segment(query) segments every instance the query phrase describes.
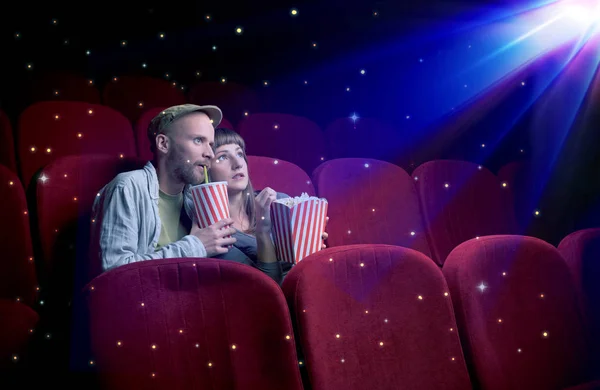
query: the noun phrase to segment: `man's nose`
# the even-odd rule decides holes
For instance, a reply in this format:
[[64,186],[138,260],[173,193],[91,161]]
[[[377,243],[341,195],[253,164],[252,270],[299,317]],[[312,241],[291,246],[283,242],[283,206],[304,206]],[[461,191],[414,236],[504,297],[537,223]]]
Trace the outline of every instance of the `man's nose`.
[[203,157],[210,159],[213,159],[215,155],[212,149],[212,147],[208,146],[204,149]]

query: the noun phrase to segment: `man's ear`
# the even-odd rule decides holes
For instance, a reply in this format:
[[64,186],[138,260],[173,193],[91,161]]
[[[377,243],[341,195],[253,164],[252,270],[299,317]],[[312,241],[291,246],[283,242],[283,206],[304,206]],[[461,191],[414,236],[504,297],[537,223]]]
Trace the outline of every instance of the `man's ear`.
[[168,136],[164,134],[161,133],[156,136],[156,150],[166,154],[168,151],[170,146],[170,142]]

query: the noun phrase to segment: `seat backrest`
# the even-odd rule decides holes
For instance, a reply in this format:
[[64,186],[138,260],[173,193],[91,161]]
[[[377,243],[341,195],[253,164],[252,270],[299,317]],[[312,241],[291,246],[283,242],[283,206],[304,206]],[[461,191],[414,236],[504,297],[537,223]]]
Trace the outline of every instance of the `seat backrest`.
[[279,192],[284,193],[292,197],[299,196],[304,192],[311,196],[315,196],[316,192],[311,180],[307,173],[295,164],[282,160],[258,156],[247,156],[248,161],[249,175],[252,181],[252,184],[255,190],[261,190],[268,186]]
[[558,245],[558,250],[564,258],[572,276],[579,295],[580,301],[588,327],[591,331],[590,339],[591,343],[592,355],[595,359],[594,367],[600,370],[600,336],[596,333],[600,326],[600,309],[598,305],[600,301],[600,286],[598,282],[600,279],[600,228],[592,228],[576,231],[566,236]]
[[399,129],[384,121],[374,118],[339,118],[331,123],[325,128],[324,133],[330,158],[368,158],[381,160],[397,164],[404,167],[409,165],[411,160],[410,154],[411,146],[407,143],[411,138],[405,136]]
[[117,111],[105,106],[79,102],[53,101],[51,102],[40,102],[28,107],[20,116],[17,138],[18,142],[18,154],[22,181],[24,185],[28,186],[33,177],[43,166],[60,157],[70,155],[99,154],[109,154],[119,157],[131,157],[136,156],[135,142],[131,125],[127,119]]
[[38,101],[57,100],[79,101],[94,104],[101,104],[100,92],[96,86],[95,81],[78,74],[65,72],[51,72],[42,74],[34,79],[30,87],[30,104]]
[[37,295],[37,280],[30,228],[28,207],[24,190],[16,174],[4,166],[0,165],[0,217],[0,247],[2,247],[2,258],[0,262],[0,298],[16,299],[32,307]]
[[587,360],[585,331],[573,283],[564,260],[556,249],[548,243],[533,237],[508,235],[482,237],[462,243],[450,253],[443,267],[443,272],[448,284],[465,353],[477,388],[488,390],[499,390],[523,388],[532,389],[561,389],[584,382]]
[[145,76],[121,76],[123,77],[114,78],[104,86],[102,97],[104,104],[115,109],[123,114],[133,123],[138,119],[143,112],[151,108],[162,107],[168,107],[186,103],[185,96],[178,85],[162,79]]
[[[138,156],[139,158],[147,160],[152,160],[154,156],[153,155],[150,148],[150,142],[148,136],[148,127],[152,119],[168,107],[156,107],[144,111],[134,124],[134,130]],[[233,130],[233,126],[228,120],[224,118],[219,126]]]
[[266,113],[251,114],[243,119],[237,126],[238,133],[245,139],[248,154],[282,159],[294,163],[310,174],[325,158],[325,144],[322,132],[317,124],[306,118],[288,114]]
[[283,287],[298,334],[297,339],[300,344],[312,388],[336,390],[370,389],[387,390],[406,388],[415,389],[470,389],[470,382],[462,352],[451,302],[441,270],[426,256],[411,249],[385,245],[353,245],[345,247],[330,248],[314,254],[297,264],[284,279]]
[[6,113],[0,110],[0,164],[8,168],[12,171],[16,173],[17,171],[17,166],[15,154],[15,145],[13,131],[11,123]]
[[257,93],[247,86],[231,82],[222,83],[218,82],[202,82],[192,85],[188,93],[188,99],[191,103],[201,105],[216,105],[222,109],[224,116],[231,119],[233,124],[237,125],[244,116],[261,111],[263,105]]
[[284,296],[276,283],[256,269],[233,262],[211,259],[167,259],[132,263],[104,273],[90,282],[84,291],[89,311],[92,357],[104,388],[115,390],[137,388],[160,389],[222,389],[301,390],[301,383],[291,321]]
[[[71,296],[73,282],[82,287],[88,280],[89,275],[94,273],[88,268],[91,264],[84,263],[89,257],[89,242],[91,215],[91,209],[98,192],[119,173],[141,168],[146,162],[135,158],[121,158],[110,155],[81,155],[60,158],[47,165],[43,170],[36,186],[38,231],[44,269],[49,284],[56,287],[52,292],[52,296],[60,300]],[[72,280],[76,274],[77,280]]]
[[503,187],[497,177],[484,167],[470,162],[454,160],[437,160],[425,163],[416,168],[413,175],[423,214],[433,258],[441,266],[449,252],[460,243],[480,236],[498,234],[512,234],[518,232],[512,203],[503,191],[507,191],[508,187]]
[[368,159],[349,158],[330,160],[320,165],[315,171],[313,178],[319,196],[328,199],[329,221],[326,230],[329,236],[327,242],[329,246],[335,246],[355,244],[386,244],[403,246],[415,249],[427,255],[430,253],[419,207],[418,199],[412,178],[400,167],[383,161]]

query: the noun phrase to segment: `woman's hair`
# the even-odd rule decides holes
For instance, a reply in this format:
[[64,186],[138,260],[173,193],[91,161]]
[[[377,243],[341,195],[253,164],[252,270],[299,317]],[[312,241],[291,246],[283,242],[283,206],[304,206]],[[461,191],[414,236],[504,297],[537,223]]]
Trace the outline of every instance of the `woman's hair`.
[[[244,140],[239,134],[232,130],[224,128],[216,128],[215,133],[213,150],[216,151],[220,146],[233,144],[239,146],[242,150],[245,162],[248,164],[246,153],[246,149]],[[248,216],[249,222],[249,226],[245,233],[254,233],[256,226],[256,218],[254,190],[250,178],[248,176],[248,184],[244,191],[245,195],[244,208]]]

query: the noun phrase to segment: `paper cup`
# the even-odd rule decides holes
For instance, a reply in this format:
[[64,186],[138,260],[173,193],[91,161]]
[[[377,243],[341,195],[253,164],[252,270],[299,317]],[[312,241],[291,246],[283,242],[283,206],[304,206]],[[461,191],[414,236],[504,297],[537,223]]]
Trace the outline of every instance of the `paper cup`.
[[193,198],[197,221],[200,228],[206,228],[223,219],[230,217],[227,187],[227,182],[223,181],[221,182],[216,182],[194,186],[191,189],[192,198]]
[[271,217],[273,229],[273,233],[278,259],[292,264],[296,264],[304,258],[320,250],[322,245],[322,237],[325,227],[328,205],[327,200],[321,198],[311,197],[306,200],[300,200],[294,205],[287,205],[278,201],[271,203]]

